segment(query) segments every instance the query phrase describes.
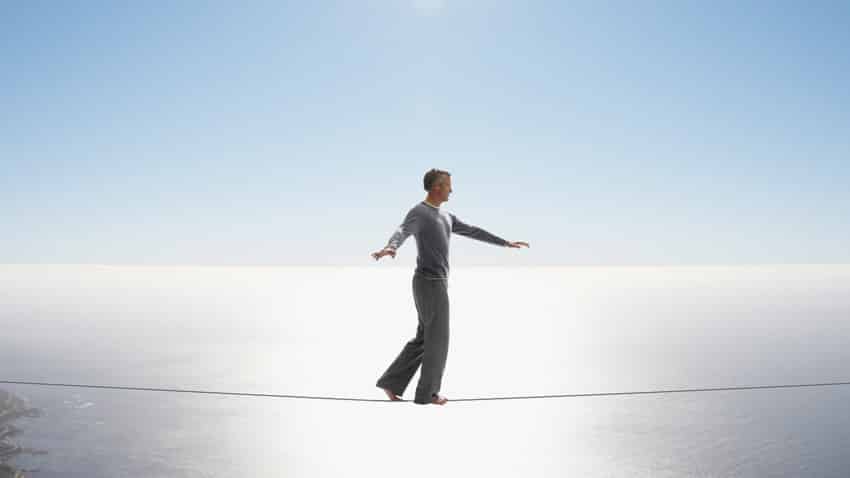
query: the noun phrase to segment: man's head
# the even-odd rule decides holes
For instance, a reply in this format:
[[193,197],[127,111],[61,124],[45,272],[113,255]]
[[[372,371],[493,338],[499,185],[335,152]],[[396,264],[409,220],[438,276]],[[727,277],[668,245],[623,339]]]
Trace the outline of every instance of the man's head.
[[431,169],[425,173],[423,180],[424,189],[428,192],[428,201],[438,205],[443,202],[447,201],[452,190],[451,183],[451,176],[449,172],[437,169]]

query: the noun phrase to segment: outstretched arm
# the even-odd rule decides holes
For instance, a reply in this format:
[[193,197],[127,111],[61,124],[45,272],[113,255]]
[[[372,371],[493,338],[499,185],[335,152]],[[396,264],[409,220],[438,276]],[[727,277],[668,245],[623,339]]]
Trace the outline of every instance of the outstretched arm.
[[410,235],[418,232],[418,225],[417,216],[414,209],[411,209],[398,227],[389,239],[387,244],[382,250],[372,253],[372,257],[376,260],[385,255],[390,255],[395,258],[396,251],[405,241]]
[[410,235],[418,232],[418,225],[416,210],[412,208],[407,214],[403,221],[394,232],[388,241],[386,248],[390,248],[396,250],[401,246]]
[[487,231],[479,227],[465,223],[459,219],[454,214],[450,213],[449,214],[452,220],[452,232],[481,241],[501,246],[508,246],[510,242]]

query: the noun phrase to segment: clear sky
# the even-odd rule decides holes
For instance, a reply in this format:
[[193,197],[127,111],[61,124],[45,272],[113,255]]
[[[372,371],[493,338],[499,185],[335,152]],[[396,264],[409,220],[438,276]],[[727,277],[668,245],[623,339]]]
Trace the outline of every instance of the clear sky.
[[[424,198],[422,175],[432,166],[451,171],[454,193],[445,207],[464,220],[510,240],[529,241],[531,249],[500,248],[454,235],[451,265],[850,263],[850,54],[850,6],[845,2],[624,2],[616,4],[553,2],[351,0],[338,2],[4,2],[0,8],[0,207],[0,263],[369,265],[412,205]],[[378,266],[414,264],[415,244],[411,237],[394,260],[386,256]]]

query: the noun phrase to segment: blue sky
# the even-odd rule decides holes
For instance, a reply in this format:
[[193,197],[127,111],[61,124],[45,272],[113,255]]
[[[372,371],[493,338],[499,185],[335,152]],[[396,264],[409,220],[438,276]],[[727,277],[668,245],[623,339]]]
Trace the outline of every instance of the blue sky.
[[[433,166],[450,171],[455,192],[443,208],[506,239],[531,242],[531,249],[502,249],[455,235],[452,244],[452,266],[478,265],[850,263],[850,163],[850,35],[847,3],[759,2],[633,2],[611,3],[354,0],[341,2],[19,2],[0,5],[0,189],[4,234],[0,235],[0,263],[368,265],[412,205],[424,198],[422,175]],[[408,266],[416,261],[412,237],[396,258],[381,260]]]

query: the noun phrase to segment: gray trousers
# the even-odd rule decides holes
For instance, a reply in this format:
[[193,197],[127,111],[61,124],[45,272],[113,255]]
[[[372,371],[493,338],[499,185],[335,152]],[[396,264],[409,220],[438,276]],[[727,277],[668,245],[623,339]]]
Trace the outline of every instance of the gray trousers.
[[409,340],[395,359],[375,384],[379,387],[391,389],[396,395],[402,395],[421,363],[422,367],[413,403],[422,404],[431,403],[432,396],[440,391],[441,383],[446,361],[449,343],[449,320],[448,279],[427,279],[415,273],[412,280],[413,295],[418,315],[418,324],[415,337]]

